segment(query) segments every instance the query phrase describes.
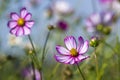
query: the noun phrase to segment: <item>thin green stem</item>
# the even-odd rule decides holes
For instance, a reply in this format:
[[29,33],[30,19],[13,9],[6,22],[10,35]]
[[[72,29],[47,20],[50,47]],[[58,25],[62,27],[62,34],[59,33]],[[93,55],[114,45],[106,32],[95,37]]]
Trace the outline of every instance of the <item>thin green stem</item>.
[[29,40],[32,46],[33,50],[35,54],[36,56],[37,54],[37,53],[35,49],[34,45],[32,41],[32,39],[30,35],[28,35]]
[[36,75],[35,74],[35,68],[33,60],[31,63],[32,63],[32,67],[33,73],[33,80],[37,80],[35,78]]
[[[40,67],[38,58],[37,58],[37,53],[34,46],[34,44],[33,44],[32,39],[30,35],[28,35],[28,38],[30,42],[33,49],[33,51],[35,53],[35,56],[34,55],[32,56],[32,60],[33,60],[32,65],[33,68],[36,68],[34,67],[34,62],[36,62],[36,63],[39,66],[40,69],[42,68]],[[34,72],[34,77],[35,77],[35,72]],[[42,76],[40,80],[42,80]],[[42,72],[39,70],[39,72]],[[34,61],[34,60],[36,60]],[[36,70],[34,69],[34,70]],[[36,61],[37,61],[37,62]],[[41,75],[42,75],[42,74]]]
[[96,68],[97,80],[98,80],[99,73],[98,60],[96,53],[96,46],[95,49],[94,55]]
[[43,64],[45,56],[45,51],[48,40],[50,35],[50,30],[47,34],[47,36],[43,47],[42,58],[42,64]]
[[75,63],[77,64],[77,67],[83,79],[84,80],[85,80],[85,78],[78,64],[79,63]]

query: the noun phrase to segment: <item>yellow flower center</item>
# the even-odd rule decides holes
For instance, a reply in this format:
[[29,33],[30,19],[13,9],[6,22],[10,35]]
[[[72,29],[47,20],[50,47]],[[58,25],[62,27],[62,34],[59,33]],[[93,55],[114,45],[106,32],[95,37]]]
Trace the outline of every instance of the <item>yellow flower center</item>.
[[78,53],[76,49],[72,48],[70,51],[70,54],[74,57],[78,56]]
[[19,26],[23,27],[25,23],[24,19],[23,18],[19,18],[17,22]]

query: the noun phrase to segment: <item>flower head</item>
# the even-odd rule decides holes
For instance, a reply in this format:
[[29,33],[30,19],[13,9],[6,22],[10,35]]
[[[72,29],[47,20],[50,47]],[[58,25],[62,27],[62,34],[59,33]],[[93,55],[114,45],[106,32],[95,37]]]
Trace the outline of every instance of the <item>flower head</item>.
[[35,21],[31,20],[32,14],[27,11],[26,8],[22,8],[20,11],[20,15],[19,16],[16,12],[12,12],[10,15],[10,18],[13,19],[8,22],[8,26],[10,29],[10,33],[17,36],[27,35],[30,34],[31,30],[32,25],[33,27],[34,22]]
[[[23,69],[22,74],[25,78],[25,80],[32,80],[34,75],[33,69],[30,67]],[[35,80],[41,80],[41,76],[40,72],[36,69],[35,70]]]
[[59,20],[57,23],[57,27],[62,30],[65,31],[68,29],[68,23],[67,22],[63,20]]
[[55,1],[53,5],[53,9],[56,13],[64,15],[68,15],[73,13],[73,9],[67,1],[63,0],[58,0],[60,1]]
[[120,8],[120,0],[113,0],[112,5],[111,3],[111,8],[115,13],[117,16],[120,16],[120,10],[119,12]]
[[104,4],[113,2],[115,0],[99,0],[100,2]]
[[100,44],[99,43],[98,37],[94,36],[92,36],[90,42],[89,43],[91,47],[96,47]]
[[103,13],[98,13],[92,14],[86,21],[86,25],[88,33],[89,32],[98,32],[105,33],[103,32],[107,29],[105,28],[110,28],[110,24],[111,26],[110,22],[111,23],[114,16],[113,12],[101,12]]
[[8,38],[8,44],[11,46],[22,45],[22,41],[23,41],[21,37],[16,37],[13,35],[9,35]]
[[79,41],[77,46],[76,41],[74,37],[72,36],[67,36],[64,40],[65,46],[66,44],[67,49],[59,45],[56,46],[56,49],[59,54],[60,55],[55,55],[55,58],[58,62],[68,64],[75,64],[81,62],[89,57],[90,56],[84,56],[84,53],[86,53],[88,49],[89,45],[89,42],[86,40],[85,42],[82,37],[79,37],[78,40]]

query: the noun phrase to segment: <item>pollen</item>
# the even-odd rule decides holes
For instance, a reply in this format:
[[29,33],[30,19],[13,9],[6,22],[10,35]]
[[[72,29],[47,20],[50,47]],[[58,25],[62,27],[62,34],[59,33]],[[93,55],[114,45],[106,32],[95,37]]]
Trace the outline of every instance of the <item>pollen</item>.
[[25,23],[25,20],[23,18],[19,18],[17,22],[19,26],[23,27]]
[[76,49],[72,48],[70,51],[71,55],[74,57],[78,56],[78,53]]

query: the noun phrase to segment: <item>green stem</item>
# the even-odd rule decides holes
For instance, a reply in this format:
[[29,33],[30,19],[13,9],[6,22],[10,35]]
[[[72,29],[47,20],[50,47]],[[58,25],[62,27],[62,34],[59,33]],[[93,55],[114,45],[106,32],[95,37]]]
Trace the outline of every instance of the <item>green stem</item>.
[[37,80],[35,78],[36,75],[35,74],[35,69],[34,62],[32,60],[32,64],[33,76],[33,80]]
[[77,67],[83,79],[84,80],[85,80],[85,78],[78,64],[79,63],[75,63],[77,64]]
[[[37,57],[37,53],[35,49],[34,45],[32,41],[32,39],[30,35],[28,35],[28,38],[30,42],[32,47],[35,54],[35,57],[33,54],[32,58],[33,62],[32,63],[32,67],[35,68],[34,66],[34,62],[36,62],[37,60],[37,63],[36,63],[39,67],[40,69],[39,61]],[[35,71],[34,73],[34,79],[35,77]],[[42,76],[41,79],[39,80],[42,80]],[[34,61],[34,60],[35,60],[36,61]],[[34,70],[35,70],[35,69],[34,68]],[[40,70],[40,72],[41,72],[41,71]],[[42,75],[42,74],[41,73],[41,75]]]
[[37,53],[35,49],[34,45],[32,41],[32,39],[30,35],[28,35],[29,40],[32,46],[33,50],[35,54],[36,56],[37,54]]
[[45,57],[45,51],[48,40],[50,35],[50,30],[47,34],[47,36],[43,47],[42,58],[42,64],[43,64]]
[[96,46],[95,49],[94,55],[96,68],[97,80],[98,80],[99,72],[98,63],[98,59],[96,53]]

